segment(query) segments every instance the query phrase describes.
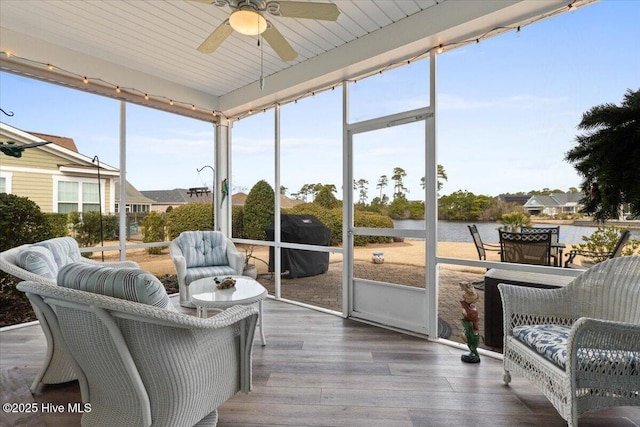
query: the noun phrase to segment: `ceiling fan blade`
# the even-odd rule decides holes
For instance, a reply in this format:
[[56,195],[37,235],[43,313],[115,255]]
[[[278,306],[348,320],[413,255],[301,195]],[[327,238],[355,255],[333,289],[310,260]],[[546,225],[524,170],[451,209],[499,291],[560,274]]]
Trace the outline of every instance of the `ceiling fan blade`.
[[[282,1],[280,2],[276,2],[279,6],[280,16],[286,17],[333,21],[336,21],[340,13],[339,9],[335,4],[331,3],[306,2],[294,1]],[[268,4],[267,11],[271,11]],[[273,14],[277,16],[278,12]]]
[[263,33],[263,37],[269,44],[279,56],[282,60],[286,62],[295,60],[298,55],[297,53],[291,46],[278,30],[274,27],[272,23],[268,21],[268,26],[267,30]]
[[202,43],[202,44],[196,49],[202,53],[211,53],[215,51],[233,31],[233,28],[229,25],[229,21],[225,20],[222,24],[215,29]]

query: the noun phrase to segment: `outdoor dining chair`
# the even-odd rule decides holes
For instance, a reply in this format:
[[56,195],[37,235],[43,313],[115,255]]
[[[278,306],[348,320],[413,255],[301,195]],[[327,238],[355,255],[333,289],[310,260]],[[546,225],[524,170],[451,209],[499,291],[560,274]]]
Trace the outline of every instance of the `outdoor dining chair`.
[[541,265],[551,266],[551,232],[541,233],[519,233],[515,232],[499,231],[501,250],[500,248],[501,262]]
[[480,260],[486,260],[487,256],[486,252],[491,251],[500,252],[500,246],[495,244],[485,244],[482,240],[478,231],[476,225],[468,225],[468,228],[471,234],[472,238],[477,250],[478,254]]
[[553,261],[553,265],[557,266],[561,266],[561,247],[557,244],[559,244],[559,238],[560,228],[559,226],[551,227],[528,227],[524,226],[520,228],[522,233],[540,233],[551,232],[551,257]]
[[607,253],[576,249],[571,250],[567,255],[567,259],[564,265],[565,268],[584,268],[584,266],[580,266],[573,263],[574,260],[577,255],[590,257],[597,256],[606,259],[612,259],[621,256],[625,245],[630,238],[631,234],[630,230],[623,230],[612,251]]

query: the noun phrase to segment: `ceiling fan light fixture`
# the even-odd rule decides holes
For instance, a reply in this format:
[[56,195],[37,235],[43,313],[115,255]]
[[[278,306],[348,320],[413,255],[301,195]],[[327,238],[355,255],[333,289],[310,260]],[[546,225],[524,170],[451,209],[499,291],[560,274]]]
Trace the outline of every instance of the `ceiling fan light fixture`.
[[267,29],[267,21],[261,14],[255,11],[245,9],[243,10],[237,10],[232,13],[229,18],[229,23],[234,30],[242,34],[251,36],[261,34]]

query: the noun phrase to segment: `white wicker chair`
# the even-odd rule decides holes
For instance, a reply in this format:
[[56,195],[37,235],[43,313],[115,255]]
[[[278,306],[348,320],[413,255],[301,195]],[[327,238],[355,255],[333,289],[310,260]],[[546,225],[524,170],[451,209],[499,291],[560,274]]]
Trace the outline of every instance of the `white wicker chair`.
[[[180,301],[181,306],[191,308],[195,307],[190,300],[191,294],[189,286],[191,282],[201,278],[219,276],[242,275],[245,261],[245,255],[237,250],[233,242],[220,231],[187,231],[182,233],[170,243],[169,250],[176,270],[179,287]],[[212,260],[218,261],[211,264]]]
[[[611,259],[596,265],[576,278],[564,288],[550,290],[499,284],[503,302],[504,324],[504,381],[507,385],[511,379],[510,372],[519,373],[536,385],[546,396],[570,426],[577,426],[579,416],[586,412],[613,406],[640,406],[640,256],[631,256]],[[514,336],[514,328],[523,325],[563,325],[570,328],[566,344],[566,363],[564,369],[549,360]]]
[[[45,384],[57,384],[72,381],[77,379],[65,350],[58,345],[58,343],[61,337],[51,330],[47,321],[38,308],[34,306],[34,311],[43,330],[47,343],[47,349],[44,362],[39,372],[36,376],[30,388],[31,392],[35,392],[40,383]],[[16,258],[20,251],[27,248],[32,245],[26,244],[0,253],[0,270],[5,272],[19,279],[32,281],[52,286],[56,286],[55,280],[52,280],[26,270],[17,265]],[[115,268],[124,267],[132,267],[137,268],[138,264],[132,261],[128,261],[104,263],[80,257],[78,262],[101,265],[107,265]],[[71,239],[69,238],[58,238],[50,240],[65,239]]]
[[234,306],[207,320],[139,303],[62,287],[54,287],[33,282],[22,282],[18,286],[41,311],[51,324],[52,329],[58,329],[64,338],[62,344],[73,357],[81,384],[88,383],[88,399],[92,411],[82,414],[82,425],[101,426],[164,426],[173,427],[216,424],[218,406],[241,390],[247,393],[251,388],[251,365],[253,342],[258,313],[254,306]]

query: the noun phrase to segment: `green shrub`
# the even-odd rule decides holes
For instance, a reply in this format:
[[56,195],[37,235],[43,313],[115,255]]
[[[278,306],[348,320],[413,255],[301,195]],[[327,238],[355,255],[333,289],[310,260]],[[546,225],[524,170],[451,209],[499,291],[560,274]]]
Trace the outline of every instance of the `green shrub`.
[[[298,205],[292,208],[283,211],[283,213],[301,215],[313,215],[321,222],[330,229],[331,235],[330,246],[338,246],[342,244],[342,210],[339,208],[327,209],[315,203],[307,203]],[[390,217],[373,212],[361,211],[354,211],[354,223],[356,227],[381,228],[394,228],[393,220]],[[356,236],[353,243],[357,246],[363,246],[369,243],[389,242],[393,239],[383,236]]]
[[[28,243],[33,243],[51,238],[50,225],[45,215],[41,211],[37,204],[25,197],[20,197],[12,194],[0,193],[0,239],[0,252]],[[12,307],[15,300],[26,302],[27,298],[25,294],[15,288],[19,280],[0,270],[0,307]]]
[[[622,230],[616,227],[610,227],[599,227],[589,236],[583,236],[582,239],[585,243],[577,244],[576,249],[592,252],[595,254],[585,257],[596,264],[609,258],[608,254],[612,252],[621,236]],[[640,244],[637,240],[631,240],[624,246],[622,255],[632,255],[636,251]]]
[[[164,215],[154,211],[146,213],[148,214],[140,221],[143,228],[143,243],[161,242],[165,241],[166,231],[165,232],[166,221]],[[162,253],[162,247],[148,247],[145,251],[150,254],[158,255]]]
[[232,207],[232,237],[237,238],[245,238],[244,227],[244,215],[243,217],[244,210],[244,206],[234,205]]
[[413,201],[409,202],[409,208],[410,218],[413,219],[424,219],[425,215],[425,206],[424,202],[420,201]]
[[265,230],[273,221],[275,209],[275,194],[273,189],[266,181],[262,180],[254,185],[250,191],[245,202],[243,215],[244,233],[247,239],[262,240],[266,240],[266,234]]
[[531,220],[529,215],[523,213],[517,212],[511,212],[513,213],[504,214],[500,217],[502,218],[497,221],[503,225],[502,229],[505,231],[510,231],[514,232],[518,231],[523,226],[527,227],[531,226]]
[[172,240],[179,236],[180,233],[184,231],[213,230],[211,223],[212,219],[212,206],[208,203],[190,203],[185,205],[177,207],[167,213],[166,226],[168,238]]
[[317,204],[327,209],[331,209],[340,207],[340,202],[336,198],[331,190],[330,186],[323,186],[320,190],[315,198],[313,203]]
[[[378,228],[394,228],[393,220],[390,217],[372,212],[358,211],[354,213],[354,223],[355,227]],[[367,236],[357,235],[354,239],[354,246],[363,246],[369,243],[387,243],[393,241],[393,238],[385,236]]]
[[107,241],[117,240],[119,232],[119,215],[102,215],[103,228],[103,232],[104,240]]
[[52,238],[57,237],[64,237],[68,235],[68,215],[63,213],[44,213],[45,216],[50,228]]
[[50,225],[45,215],[41,211],[38,205],[26,197],[22,197],[11,194],[0,193],[0,231],[0,251],[4,251],[23,244],[36,242],[48,239],[52,237]]
[[398,197],[392,201],[389,205],[387,211],[390,217],[394,219],[408,219],[410,216],[410,203],[403,197]]

